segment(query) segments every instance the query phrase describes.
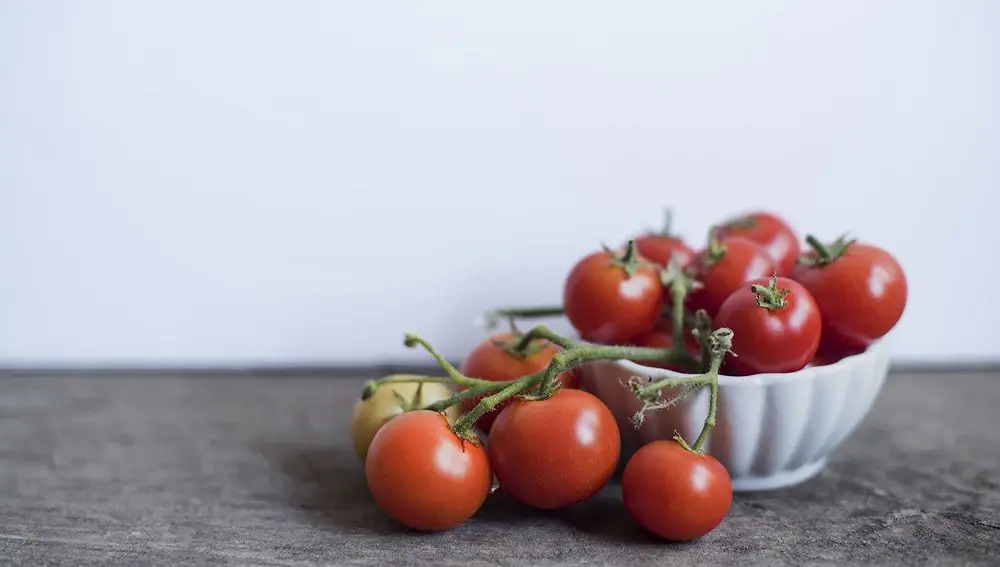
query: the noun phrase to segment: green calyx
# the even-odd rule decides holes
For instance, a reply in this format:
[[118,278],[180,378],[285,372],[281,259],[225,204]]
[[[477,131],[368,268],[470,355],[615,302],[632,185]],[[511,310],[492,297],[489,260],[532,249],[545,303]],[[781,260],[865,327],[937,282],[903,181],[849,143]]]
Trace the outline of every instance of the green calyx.
[[851,239],[845,234],[841,236],[833,242],[828,244],[823,243],[813,235],[806,235],[806,243],[811,247],[814,252],[812,255],[808,254],[801,256],[798,261],[800,265],[820,267],[828,265],[836,260],[844,254],[852,244],[856,243],[856,239]]
[[756,296],[756,301],[758,306],[770,310],[777,310],[785,307],[788,303],[786,297],[791,292],[787,289],[777,287],[777,277],[775,273],[766,286],[757,284],[751,285],[751,290]]
[[719,237],[720,227],[713,227],[710,229],[707,249],[703,253],[702,262],[707,266],[711,266],[716,264],[722,260],[727,254],[727,249],[725,244]]
[[621,268],[626,274],[629,279],[634,275],[640,264],[640,257],[634,240],[629,240],[624,253],[620,255],[616,253],[605,245],[603,247],[606,252],[612,256],[611,265]]
[[723,225],[724,228],[745,230],[752,229],[757,226],[758,220],[752,215],[749,215],[740,217],[730,221]]

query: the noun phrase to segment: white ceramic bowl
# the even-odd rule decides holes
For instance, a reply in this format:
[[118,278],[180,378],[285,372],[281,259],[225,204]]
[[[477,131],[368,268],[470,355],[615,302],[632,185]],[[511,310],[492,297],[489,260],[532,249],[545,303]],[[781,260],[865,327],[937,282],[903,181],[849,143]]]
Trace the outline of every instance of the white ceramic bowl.
[[[735,491],[758,491],[789,487],[811,478],[823,469],[830,454],[853,432],[870,410],[887,376],[889,364],[889,348],[884,339],[875,343],[864,352],[825,366],[809,367],[794,373],[757,375],[746,377],[720,376],[716,424],[705,447],[706,451],[719,460],[730,473]],[[674,407],[647,413],[644,423],[637,430],[630,420],[641,405],[625,384],[631,376],[650,376],[654,380],[682,376],[675,372],[622,360],[591,362],[580,367],[581,386],[602,399],[616,417],[622,436],[622,463],[643,444],[659,439],[671,439],[678,431],[689,443],[697,439],[707,415],[709,392],[706,387]],[[664,389],[664,399],[677,392]]]

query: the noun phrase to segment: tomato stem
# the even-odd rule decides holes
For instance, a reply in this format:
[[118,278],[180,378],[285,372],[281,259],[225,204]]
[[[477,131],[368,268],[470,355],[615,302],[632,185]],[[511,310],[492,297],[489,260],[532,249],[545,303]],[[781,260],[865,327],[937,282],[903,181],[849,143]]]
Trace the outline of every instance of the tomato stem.
[[428,352],[450,377],[452,381],[460,385],[468,387],[490,383],[493,382],[467,377],[452,365],[429,344],[422,338],[415,334],[407,333],[404,339],[404,345],[410,348],[421,347]]
[[673,211],[671,207],[666,207],[663,212],[663,225],[658,235],[664,238],[672,238]]
[[727,248],[725,244],[719,237],[720,227],[714,226],[710,228],[708,240],[708,245],[706,249],[703,253],[702,263],[706,266],[712,266],[723,260],[727,253]]
[[506,400],[537,383],[542,375],[535,373],[509,383],[498,392],[484,398],[473,408],[461,416],[452,429],[459,435],[464,437],[471,429],[478,419]]
[[787,305],[787,301],[786,297],[791,290],[777,287],[777,274],[773,274],[767,286],[763,286],[758,284],[751,285],[751,290],[756,296],[756,302],[758,306],[770,310],[777,310],[783,308]]
[[661,272],[661,282],[668,288],[671,300],[672,346],[674,357],[684,367],[692,367],[697,365],[698,361],[691,356],[685,345],[684,329],[686,320],[685,301],[686,297],[690,291],[701,285],[693,279],[690,274],[684,271],[677,262],[671,259],[667,269]]
[[485,394],[494,393],[500,391],[514,383],[516,381],[484,381],[484,383],[460,391],[445,400],[440,400],[420,409],[434,411],[443,411],[453,406]]
[[524,352],[532,342],[542,339],[557,345],[564,349],[569,349],[578,346],[578,344],[552,331],[544,326],[540,325],[533,328],[526,333],[522,335],[519,341],[513,345],[512,350],[519,352]]
[[798,263],[802,265],[821,267],[830,264],[844,254],[847,250],[856,240],[849,238],[847,234],[842,235],[833,242],[829,244],[825,244],[813,235],[809,234],[805,239],[807,244],[812,248],[815,253],[814,255],[803,255],[798,259]]
[[630,239],[623,254],[619,255],[606,246],[603,246],[604,250],[612,256],[611,264],[619,267],[625,272],[627,277],[631,278],[640,265],[640,257],[634,239]]
[[[731,351],[733,332],[726,327],[713,331],[709,337],[711,362],[708,372],[702,375],[670,378],[644,385],[640,385],[632,380],[629,384],[633,392],[644,404],[631,420],[637,427],[642,424],[646,412],[672,407],[689,395],[707,385],[710,389],[709,410],[702,429],[697,439],[690,449],[695,452],[700,452],[716,423],[718,388],[718,373],[725,355]],[[666,401],[659,401],[659,391],[666,388],[676,388],[682,386],[682,391]]]
[[503,321],[508,321],[519,318],[527,319],[552,317],[564,315],[564,310],[562,306],[537,306],[539,307],[508,308],[498,309],[487,312],[482,315],[483,326],[489,329],[493,329]]

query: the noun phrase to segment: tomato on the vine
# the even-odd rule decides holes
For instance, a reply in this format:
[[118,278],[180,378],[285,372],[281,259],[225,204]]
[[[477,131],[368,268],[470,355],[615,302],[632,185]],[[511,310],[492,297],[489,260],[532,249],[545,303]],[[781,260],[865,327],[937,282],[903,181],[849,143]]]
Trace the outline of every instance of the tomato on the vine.
[[681,267],[688,265],[694,257],[694,251],[682,240],[676,237],[657,234],[647,234],[636,238],[635,243],[640,255],[647,260],[665,268],[673,260]]
[[728,472],[714,457],[689,451],[674,440],[658,440],[645,445],[634,454],[625,467],[622,480],[622,495],[627,510],[636,523],[657,536],[672,541],[688,541],[696,539],[714,530],[728,514],[732,501],[732,484]]
[[737,289],[723,302],[714,320],[714,326],[730,328],[734,333],[733,350],[737,356],[725,358],[723,372],[730,375],[792,372],[802,369],[813,360],[820,343],[822,321],[818,305],[807,289],[797,282],[783,277],[754,280]]
[[533,401],[518,399],[502,411],[494,423],[489,436],[488,454],[502,492],[526,505],[542,509],[562,508],[585,500],[600,490],[613,475],[620,453],[620,435],[614,416],[599,398],[583,390],[563,389],[548,399]]
[[609,250],[593,253],[580,260],[572,269],[565,282],[563,292],[563,306],[567,318],[583,339],[604,344],[625,344],[652,331],[659,320],[663,302],[664,292],[659,271],[655,266],[641,261],[635,247],[635,243],[630,241],[624,254],[618,255]]
[[[356,402],[353,413],[350,428],[355,453],[364,461],[373,438],[385,423],[403,413],[404,409],[397,398],[397,394],[417,408],[450,398],[453,392],[443,383],[433,383],[403,382],[387,382],[377,388],[374,394],[366,399]],[[457,419],[460,414],[459,406],[451,406],[446,412],[451,419]],[[387,378],[401,380],[408,378],[419,379],[421,376],[403,375],[392,375]]]
[[775,263],[756,242],[740,237],[731,237],[719,238],[714,233],[708,247],[700,252],[692,264],[693,278],[703,286],[694,290],[688,295],[688,305],[693,312],[703,308],[713,319],[719,308],[729,295],[746,282],[770,276],[776,271]]
[[890,331],[899,321],[904,311],[908,294],[907,280],[899,263],[890,253],[876,246],[842,239],[826,246],[811,236],[807,239],[814,249],[803,256],[792,277],[810,291],[819,306],[823,321],[823,348],[830,351],[847,353],[861,350]]
[[775,263],[779,275],[789,275],[794,268],[800,252],[800,247],[798,238],[794,231],[786,221],[772,213],[760,211],[743,215],[723,223],[720,227],[720,232],[723,237],[729,236],[742,237],[755,242],[764,248],[765,252]]
[[[492,381],[511,381],[542,371],[549,365],[553,356],[561,350],[558,346],[540,339],[534,340],[523,353],[515,353],[512,348],[520,340],[522,335],[512,332],[496,333],[480,342],[462,362],[460,370],[465,376]],[[478,419],[475,424],[488,433],[496,417],[507,403],[506,401]],[[570,371],[559,374],[557,378],[563,387],[575,388],[578,384],[577,373]],[[462,411],[470,411],[485,395],[462,402]]]
[[491,468],[484,449],[476,443],[462,439],[452,431],[445,416],[428,410],[414,410],[394,418],[383,426],[372,440],[365,463],[367,485],[376,504],[392,518],[413,529],[424,531],[440,531],[456,526],[471,517],[481,506],[489,494],[492,484]]

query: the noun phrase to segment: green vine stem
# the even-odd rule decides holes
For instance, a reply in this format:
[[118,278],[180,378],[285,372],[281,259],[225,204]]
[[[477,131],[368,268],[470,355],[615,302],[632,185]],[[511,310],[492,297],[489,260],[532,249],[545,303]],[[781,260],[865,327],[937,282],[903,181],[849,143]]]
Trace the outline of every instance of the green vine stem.
[[[629,385],[636,397],[643,401],[643,405],[631,419],[636,426],[641,425],[647,412],[671,407],[677,404],[684,398],[705,386],[709,386],[709,410],[701,432],[695,442],[689,446],[679,435],[675,438],[686,448],[694,452],[700,452],[716,423],[718,391],[718,373],[726,353],[731,354],[733,332],[727,328],[714,330],[709,337],[711,360],[708,372],[701,375],[670,378],[643,385],[636,380],[630,381]],[[664,389],[682,387],[681,393],[665,401],[660,400],[660,391]]]
[[540,325],[533,328],[523,335],[518,343],[514,345],[513,350],[524,351],[531,342],[542,339],[557,345],[564,349],[574,348],[580,345],[567,338],[557,334],[546,327]]
[[[433,403],[424,409],[440,411],[461,402],[485,395],[473,408],[461,416],[453,425],[453,430],[462,438],[476,440],[472,427],[480,417],[514,396],[537,400],[553,396],[559,387],[555,379],[559,374],[594,360],[672,361],[676,354],[675,349],[578,344],[543,327],[537,327],[525,334],[564,346],[565,350],[555,355],[547,367],[542,371],[509,382],[491,382],[473,379],[462,375],[421,338],[415,335],[407,335],[406,345],[412,347],[423,346],[456,382],[470,386],[448,399]],[[705,386],[710,388],[710,408],[701,435],[689,449],[700,452],[715,422],[718,387],[718,372],[724,357],[732,345],[732,330],[719,328],[709,335],[711,361],[708,373],[700,375],[687,375],[641,385],[634,381],[630,381],[633,392],[644,404],[634,421],[638,426],[646,412],[675,405],[681,399]],[[665,402],[660,400],[660,389],[683,386],[681,394]],[[536,386],[538,391],[529,394],[523,393]]]

